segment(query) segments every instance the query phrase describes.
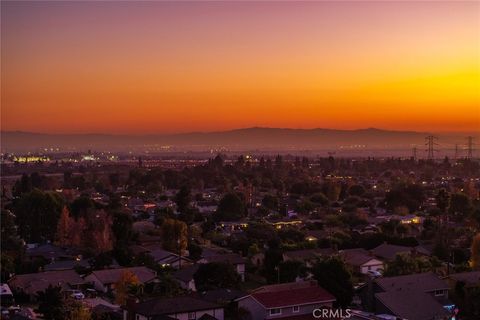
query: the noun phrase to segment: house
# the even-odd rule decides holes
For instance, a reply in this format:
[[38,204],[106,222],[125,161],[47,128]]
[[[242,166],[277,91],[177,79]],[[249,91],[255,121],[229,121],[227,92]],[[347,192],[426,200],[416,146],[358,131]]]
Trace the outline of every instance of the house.
[[220,254],[216,255],[206,256],[199,260],[198,263],[210,263],[214,262],[227,263],[232,264],[235,268],[235,269],[240,276],[241,277],[241,281],[245,281],[245,259],[241,256],[239,254],[233,253],[227,253],[223,254]]
[[14,301],[13,295],[11,290],[7,283],[6,284],[2,283],[1,285],[0,283],[0,301],[2,305],[2,306],[6,306],[11,305]]
[[396,255],[401,253],[405,253],[413,255],[418,255],[429,256],[432,254],[427,250],[421,246],[413,247],[409,247],[384,243],[371,250],[373,255],[378,258],[384,261],[391,261],[395,259]]
[[142,302],[136,303],[127,302],[127,306],[124,312],[124,320],[145,320],[168,319],[191,320],[195,320],[199,319],[206,320],[224,320],[224,311],[223,307],[211,302],[187,296],[180,296],[182,297],[168,298],[156,298]]
[[356,273],[366,274],[370,271],[383,271],[384,267],[383,262],[375,258],[371,253],[366,250],[362,248],[357,248],[355,249],[349,249],[343,250],[339,252],[342,257],[347,265],[351,267]]
[[305,281],[303,282],[297,282],[274,285],[270,285],[258,288],[249,295],[237,299],[238,306],[249,311],[252,320],[276,319],[285,318],[296,316],[311,316],[314,309],[323,308],[331,308],[336,299],[333,295],[317,285],[316,281]]
[[319,248],[315,249],[306,249],[290,251],[283,252],[283,261],[299,261],[305,263],[310,268],[313,261],[314,262],[318,257],[323,256],[328,256],[336,253],[336,251],[330,248]]
[[79,258],[79,255],[72,251],[49,243],[45,244],[35,245],[28,245],[25,252],[26,256],[31,260],[42,259],[46,261],[54,261],[63,259],[72,260]]
[[468,272],[464,272],[451,274],[448,276],[448,280],[450,284],[451,288],[455,288],[455,284],[459,283],[460,282],[464,284],[466,288],[471,288],[480,287],[480,271],[472,271]]
[[191,291],[196,291],[196,288],[194,279],[194,275],[197,271],[200,265],[196,264],[176,271],[173,275],[175,279],[180,285],[180,287],[186,290]]
[[44,271],[48,271],[67,270],[72,270],[79,267],[84,268],[90,268],[90,264],[87,260],[83,259],[81,260],[63,260],[55,261],[51,263],[44,266]]
[[57,286],[63,288],[61,290],[78,289],[87,283],[86,281],[79,276],[74,270],[63,270],[59,271],[51,271],[36,273],[16,275],[8,281],[8,284],[12,290],[25,293],[32,299],[35,299],[37,292],[46,290],[50,286],[56,287]]
[[151,247],[148,252],[149,255],[151,255],[156,263],[162,266],[169,266],[173,268],[177,269],[192,265],[192,261],[185,257],[157,247]]
[[392,277],[380,278],[374,279],[369,289],[373,302],[373,308],[377,314],[388,314],[403,318],[410,320],[437,319],[444,319],[449,313],[447,308],[453,304],[448,300],[448,284],[445,280],[441,279],[433,272],[424,273]]
[[156,277],[156,272],[146,267],[140,266],[142,267],[119,268],[117,269],[109,269],[93,271],[93,272],[85,277],[85,281],[93,285],[96,290],[103,292],[107,292],[114,289],[115,283],[120,280],[121,276],[126,272],[130,272],[134,274],[138,279],[141,284],[144,284],[154,280]]

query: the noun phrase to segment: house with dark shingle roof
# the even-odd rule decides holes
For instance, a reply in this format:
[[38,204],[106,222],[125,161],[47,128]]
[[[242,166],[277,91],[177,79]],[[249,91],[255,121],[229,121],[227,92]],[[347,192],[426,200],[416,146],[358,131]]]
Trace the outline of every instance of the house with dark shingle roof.
[[189,266],[185,268],[177,270],[173,275],[174,279],[179,283],[181,288],[182,288],[189,291],[196,291],[196,288],[194,279],[194,275],[198,270],[199,266],[200,265],[196,264],[195,265]]
[[403,254],[403,253],[412,255],[429,256],[432,254],[424,248],[420,246],[414,247],[409,247],[384,243],[371,250],[374,256],[384,261],[390,261],[394,260],[397,254]]
[[121,268],[114,269],[110,269],[98,270],[94,271],[90,274],[85,277],[85,281],[92,284],[96,290],[103,292],[107,292],[113,289],[116,282],[119,281],[123,273],[130,272],[134,274],[138,279],[141,284],[144,284],[154,280],[156,277],[155,271],[143,266],[139,267]]
[[210,263],[215,262],[232,264],[235,268],[236,272],[240,275],[242,281],[245,281],[245,259],[241,256],[239,254],[233,253],[226,253],[222,254],[205,256],[197,262],[200,263]]
[[353,269],[356,273],[366,274],[370,271],[381,271],[385,268],[383,262],[376,258],[368,251],[362,248],[357,248],[355,249],[349,249],[343,250],[339,252],[340,256],[344,259],[345,263]]
[[444,319],[449,313],[446,307],[453,305],[448,299],[448,283],[432,272],[418,274],[406,275],[391,277],[378,278],[373,281],[370,287],[374,310],[378,314],[390,314],[402,318],[410,320],[439,319]]
[[178,319],[193,320],[197,319],[212,320],[224,320],[224,308],[215,303],[188,296],[179,296],[181,297],[167,298],[156,298],[141,302],[135,303],[127,303],[127,306],[124,310],[124,315],[123,319],[128,320],[159,320]]
[[28,274],[16,275],[8,281],[8,284],[13,291],[22,292],[30,296],[31,299],[35,299],[36,294],[40,291],[43,291],[50,286],[63,288],[61,290],[77,289],[87,283],[73,270],[63,270],[59,271],[50,271]]
[[284,318],[295,316],[312,315],[313,310],[319,308],[331,308],[336,299],[334,296],[324,289],[318,286],[316,281],[303,281],[274,285],[270,285],[261,287],[253,291],[250,295],[237,299],[239,308],[243,308],[249,311],[252,320],[258,320]]

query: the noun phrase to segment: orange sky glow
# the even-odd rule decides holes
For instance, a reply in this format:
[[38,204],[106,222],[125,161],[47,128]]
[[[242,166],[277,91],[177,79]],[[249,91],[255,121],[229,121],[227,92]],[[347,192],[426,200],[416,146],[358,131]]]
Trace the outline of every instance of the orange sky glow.
[[480,127],[480,2],[469,1],[427,2],[333,2],[89,2],[14,2],[2,1],[1,24],[2,93],[1,126],[4,131],[14,130],[55,133],[144,133],[212,131],[256,126],[302,128],[333,128],[348,129],[373,127],[397,130],[477,132]]

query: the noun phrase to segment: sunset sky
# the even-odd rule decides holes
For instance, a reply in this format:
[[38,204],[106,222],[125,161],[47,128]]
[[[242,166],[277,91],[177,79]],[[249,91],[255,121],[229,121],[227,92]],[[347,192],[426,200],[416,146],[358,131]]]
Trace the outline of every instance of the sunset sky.
[[373,127],[398,130],[445,131],[478,131],[480,127],[480,2],[449,1],[395,2],[385,1],[363,2],[141,2],[137,1],[83,2],[2,2],[1,23],[2,94],[1,123],[3,131],[16,130],[55,133],[147,133],[209,131],[256,126],[302,128],[335,128],[348,129]]

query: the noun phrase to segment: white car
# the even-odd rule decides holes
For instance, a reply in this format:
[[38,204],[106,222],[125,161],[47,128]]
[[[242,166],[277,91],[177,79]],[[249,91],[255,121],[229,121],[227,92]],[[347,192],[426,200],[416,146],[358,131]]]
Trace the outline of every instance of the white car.
[[81,292],[75,292],[71,294],[71,298],[72,297],[77,300],[81,300],[85,299],[85,295]]
[[379,271],[375,270],[370,270],[366,273],[369,275],[375,278],[377,277],[381,277],[382,275],[383,274]]

